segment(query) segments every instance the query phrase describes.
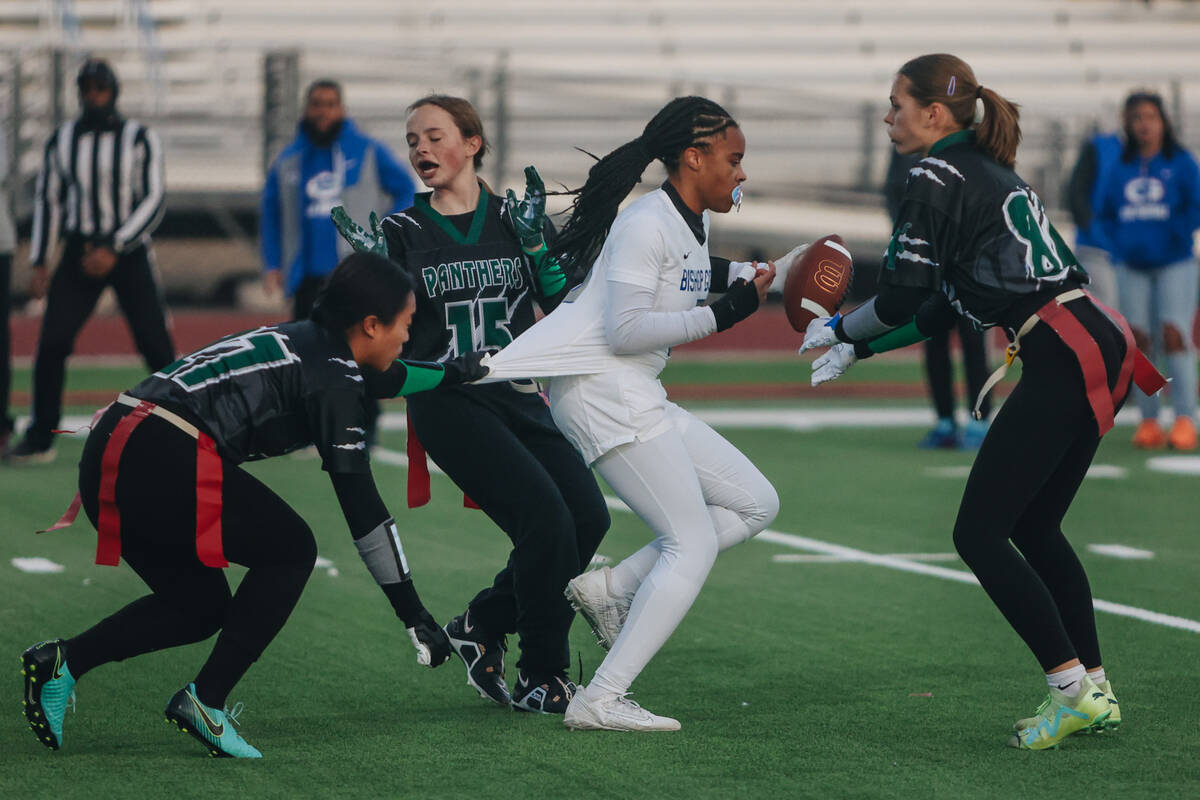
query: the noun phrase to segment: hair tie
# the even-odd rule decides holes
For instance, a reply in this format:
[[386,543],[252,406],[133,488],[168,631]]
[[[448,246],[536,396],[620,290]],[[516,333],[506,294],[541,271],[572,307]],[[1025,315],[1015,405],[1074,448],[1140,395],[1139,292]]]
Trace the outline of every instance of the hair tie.
[[978,85],[975,94],[975,99],[982,99],[984,86]]

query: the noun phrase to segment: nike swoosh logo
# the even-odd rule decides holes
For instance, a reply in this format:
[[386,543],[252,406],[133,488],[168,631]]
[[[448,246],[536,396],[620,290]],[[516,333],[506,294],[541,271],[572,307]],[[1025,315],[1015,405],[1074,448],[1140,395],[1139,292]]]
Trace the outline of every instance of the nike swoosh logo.
[[469,613],[466,615],[464,615],[463,624],[463,629],[465,633],[469,633],[473,631],[474,626],[469,623]]
[[690,257],[692,251],[688,251],[683,254],[683,259],[685,260],[689,257]]
[[56,648],[56,661],[52,673],[52,679],[56,680],[62,678],[62,665],[63,667],[61,648]]
[[210,734],[218,738],[222,736],[224,731],[224,725],[216,725],[207,713],[204,707],[192,696],[189,693],[188,696],[199,713],[207,728]]

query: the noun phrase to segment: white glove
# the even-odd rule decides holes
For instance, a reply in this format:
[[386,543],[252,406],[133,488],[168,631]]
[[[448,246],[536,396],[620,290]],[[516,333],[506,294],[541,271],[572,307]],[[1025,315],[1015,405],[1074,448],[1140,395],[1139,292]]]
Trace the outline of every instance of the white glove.
[[728,277],[728,285],[732,286],[736,280],[752,281],[756,277],[757,271],[756,262],[730,262]]
[[821,347],[830,347],[840,343],[834,331],[835,317],[816,317],[807,326],[803,342],[798,352],[802,354],[809,350]]
[[858,360],[855,351],[854,345],[849,343],[838,343],[813,362],[812,367],[811,385],[815,387],[839,377]]

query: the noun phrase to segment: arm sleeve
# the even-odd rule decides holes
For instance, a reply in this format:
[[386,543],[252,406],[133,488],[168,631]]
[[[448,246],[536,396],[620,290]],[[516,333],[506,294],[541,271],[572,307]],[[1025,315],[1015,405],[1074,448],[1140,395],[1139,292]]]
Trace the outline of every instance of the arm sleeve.
[[606,334],[609,344],[617,355],[628,355],[650,352],[702,338],[715,332],[717,328],[716,317],[708,306],[673,312],[652,312],[655,296],[654,289],[609,278],[607,284]]
[[60,131],[56,129],[47,142],[43,157],[43,162],[36,179],[34,199],[30,249],[30,262],[35,266],[44,265],[50,244],[56,237],[61,216],[62,192],[62,181],[55,162],[55,156]]
[[855,344],[855,353],[861,359],[873,354],[901,348],[924,340],[953,326],[959,316],[944,293],[938,292],[927,296],[917,309],[909,321],[880,336],[867,341],[860,341]]
[[374,142],[377,154],[378,174],[380,182],[386,192],[392,199],[392,206],[389,213],[394,213],[411,206],[414,198],[415,186],[412,178],[405,167],[401,165],[388,147],[381,142]]
[[915,316],[918,310],[934,292],[921,288],[882,284],[878,295],[839,319],[835,327],[835,332],[840,341],[855,343],[875,338],[905,324]]
[[124,252],[138,245],[142,237],[151,233],[162,219],[164,209],[165,177],[162,149],[158,136],[148,128],[142,126],[135,139],[134,147],[142,149],[142,183],[145,193],[141,200],[132,210],[129,216],[113,234],[113,249],[118,252]]
[[386,372],[380,372],[368,368],[363,370],[365,385],[368,396],[379,399],[395,398],[435,388],[441,384],[446,374],[444,365],[440,363],[405,360],[396,360]]
[[264,271],[272,271],[281,269],[280,221],[280,210],[277,162],[271,166],[264,183],[260,205],[260,248]]
[[389,514],[376,486],[372,475],[369,471],[354,473],[331,473],[330,478],[347,524],[354,539],[361,539],[389,518]]
[[710,291],[716,293],[720,293],[724,292],[728,289],[731,277],[729,273],[731,261],[727,259],[710,255],[710,266],[712,275]]
[[1092,201],[1092,194],[1098,171],[1098,159],[1096,147],[1093,143],[1087,142],[1081,148],[1079,156],[1070,176],[1067,189],[1067,202],[1074,224],[1081,230],[1087,229],[1091,224],[1093,214]]

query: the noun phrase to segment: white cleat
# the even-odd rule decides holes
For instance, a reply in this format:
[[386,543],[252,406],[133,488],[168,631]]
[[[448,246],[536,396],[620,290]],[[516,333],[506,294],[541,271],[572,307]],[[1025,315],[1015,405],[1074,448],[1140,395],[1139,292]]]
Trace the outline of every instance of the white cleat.
[[588,687],[581,687],[573,696],[564,715],[564,725],[570,730],[654,731],[678,731],[681,726],[677,720],[653,714],[623,694],[594,692]]
[[611,583],[611,569],[606,566],[599,569],[583,573],[569,581],[564,593],[570,604],[588,623],[602,648],[609,651],[619,635],[628,615],[631,601],[612,592]]

